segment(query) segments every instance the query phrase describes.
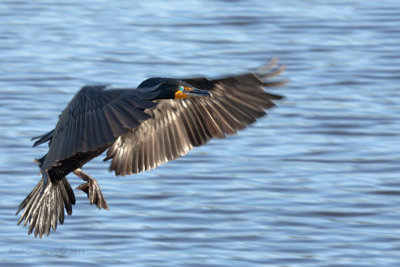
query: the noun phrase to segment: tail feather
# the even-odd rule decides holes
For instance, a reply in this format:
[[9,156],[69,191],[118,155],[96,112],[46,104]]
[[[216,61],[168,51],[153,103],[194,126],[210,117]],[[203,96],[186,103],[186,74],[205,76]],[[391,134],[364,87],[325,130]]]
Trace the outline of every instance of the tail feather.
[[23,208],[24,210],[18,222],[18,226],[23,220],[24,222],[23,226],[25,226],[29,223],[28,235],[34,231],[35,238],[39,235],[41,239],[45,235],[49,235],[51,228],[55,231],[56,230],[58,220],[62,225],[64,221],[64,206],[69,216],[72,214],[72,205],[75,204],[75,197],[71,187],[66,177],[56,182],[48,181],[46,188],[43,180],[47,177],[43,177],[28,196],[20,203],[16,216]]

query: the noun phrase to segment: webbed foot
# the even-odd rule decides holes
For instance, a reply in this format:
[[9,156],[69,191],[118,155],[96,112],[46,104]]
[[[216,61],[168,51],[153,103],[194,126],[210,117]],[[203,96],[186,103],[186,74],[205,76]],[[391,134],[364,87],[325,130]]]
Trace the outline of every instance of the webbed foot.
[[103,208],[108,210],[109,208],[107,203],[96,180],[88,175],[80,169],[76,169],[76,170],[72,172],[79,177],[87,182],[80,185],[75,189],[78,189],[84,191],[87,195],[90,202],[90,204],[96,204],[96,205],[99,209]]

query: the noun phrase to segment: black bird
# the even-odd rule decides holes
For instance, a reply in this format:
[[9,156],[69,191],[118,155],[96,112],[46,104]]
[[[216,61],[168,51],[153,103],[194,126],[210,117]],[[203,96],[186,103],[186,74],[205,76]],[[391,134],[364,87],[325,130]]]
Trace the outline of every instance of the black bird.
[[36,160],[39,165],[42,178],[32,191],[19,206],[17,213],[24,209],[18,224],[24,221],[24,227],[29,222],[28,235],[34,231],[35,236],[49,235],[51,227],[55,232],[58,220],[62,225],[64,221],[64,207],[70,216],[76,198],[66,177],[71,172],[87,182],[77,188],[87,193],[90,202],[100,208],[109,209],[107,204],[95,179],[83,172],[80,168],[86,163],[107,150],[106,160],[111,160],[110,171],[115,171],[115,175],[126,175],[140,172],[154,168],[161,164],[184,155],[195,146],[203,145],[211,138],[221,138],[234,134],[265,114],[264,110],[274,106],[272,101],[283,97],[263,91],[263,87],[272,87],[281,85],[285,81],[267,79],[282,73],[283,69],[273,62],[256,72],[210,80],[206,78],[174,79],[166,78],[151,78],[144,81],[135,89],[114,89],[103,86],[84,86],[74,97],[61,114],[55,128],[47,133],[31,139],[38,139],[33,146],[49,142],[49,149],[46,155]]

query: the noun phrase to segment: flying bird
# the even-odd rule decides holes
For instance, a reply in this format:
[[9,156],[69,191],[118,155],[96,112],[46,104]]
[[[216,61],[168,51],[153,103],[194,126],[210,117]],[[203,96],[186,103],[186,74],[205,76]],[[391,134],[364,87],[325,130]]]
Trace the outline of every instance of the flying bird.
[[64,208],[68,215],[72,215],[72,207],[75,203],[75,195],[66,177],[71,172],[86,182],[76,188],[83,191],[87,194],[90,203],[100,208],[108,209],[108,205],[96,180],[80,169],[85,163],[107,151],[105,161],[111,160],[109,171],[114,171],[116,175],[127,175],[152,169],[159,165],[178,158],[188,153],[193,147],[203,145],[212,138],[223,138],[227,135],[232,135],[266,114],[264,110],[274,106],[273,100],[281,99],[281,96],[265,91],[265,87],[281,86],[285,81],[272,79],[283,71],[283,67],[273,61],[271,63],[251,73],[214,79],[202,78],[175,79],[169,78],[150,78],[144,81],[136,88],[110,88],[106,86],[83,86],[62,112],[54,129],[40,136],[32,138],[35,146],[48,142],[48,153],[36,161],[39,165],[42,178],[27,197],[21,203],[16,214],[24,210],[17,224],[29,225],[28,233],[41,238],[57,228],[57,223],[64,224]]

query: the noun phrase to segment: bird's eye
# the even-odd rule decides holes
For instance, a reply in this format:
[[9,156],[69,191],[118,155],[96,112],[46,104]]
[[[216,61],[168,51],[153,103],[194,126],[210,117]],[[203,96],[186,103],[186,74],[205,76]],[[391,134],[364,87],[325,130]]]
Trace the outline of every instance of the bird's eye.
[[184,87],[183,86],[179,86],[179,91],[183,92],[184,91]]

